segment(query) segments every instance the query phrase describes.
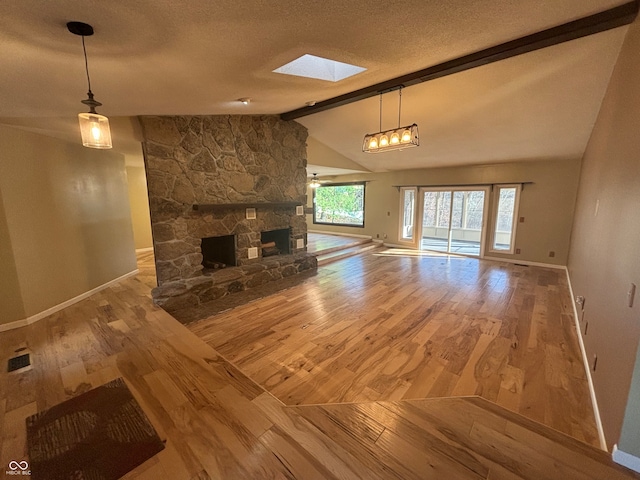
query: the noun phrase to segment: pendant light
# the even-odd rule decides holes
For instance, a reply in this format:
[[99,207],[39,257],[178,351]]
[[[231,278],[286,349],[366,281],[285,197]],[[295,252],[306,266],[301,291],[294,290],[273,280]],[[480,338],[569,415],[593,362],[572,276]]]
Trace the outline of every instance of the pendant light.
[[112,148],[112,144],[108,118],[96,112],[96,107],[103,105],[94,98],[90,81],[85,43],[85,37],[94,35],[94,31],[91,25],[81,22],[68,22],[67,27],[70,32],[74,34],[82,37],[82,42],[88,86],[88,98],[80,102],[89,107],[89,112],[85,113],[79,113],[78,116],[83,146],[91,148],[104,149]]
[[380,92],[380,131],[372,134],[366,134],[363,141],[362,151],[366,153],[377,153],[419,146],[419,137],[417,124],[402,127],[400,126],[401,116],[402,94],[402,86],[391,89],[393,90],[398,89],[399,93],[398,122],[398,128],[385,131],[382,130],[382,94],[386,92]]

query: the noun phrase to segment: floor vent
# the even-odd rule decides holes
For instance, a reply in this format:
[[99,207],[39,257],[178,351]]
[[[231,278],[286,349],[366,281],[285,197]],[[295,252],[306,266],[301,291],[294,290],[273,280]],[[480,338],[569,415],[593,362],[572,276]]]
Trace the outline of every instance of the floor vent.
[[8,364],[8,372],[10,372],[26,367],[30,365],[30,354],[25,354],[9,359]]

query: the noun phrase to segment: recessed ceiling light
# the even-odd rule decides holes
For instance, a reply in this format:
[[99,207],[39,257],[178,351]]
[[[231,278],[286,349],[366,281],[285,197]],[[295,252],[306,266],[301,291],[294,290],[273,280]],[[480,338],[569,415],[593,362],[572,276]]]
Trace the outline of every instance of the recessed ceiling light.
[[365,68],[316,56],[308,54],[306,54],[274,70],[272,72],[290,75],[323,80],[337,82],[367,70]]
[[238,101],[245,105],[247,105],[251,103],[251,98],[245,97],[247,98],[242,98],[238,99]]

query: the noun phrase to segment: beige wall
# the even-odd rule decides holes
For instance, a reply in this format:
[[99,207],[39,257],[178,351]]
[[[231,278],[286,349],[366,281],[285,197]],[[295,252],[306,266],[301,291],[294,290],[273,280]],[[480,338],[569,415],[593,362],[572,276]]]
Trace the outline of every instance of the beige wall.
[[[28,318],[134,270],[136,263],[128,199],[124,157],[111,151],[86,149],[80,145],[0,125],[0,150],[2,154],[0,165],[0,190],[4,204],[4,219],[10,240],[24,313]],[[1,324],[12,320],[8,317],[0,319]]]
[[126,166],[129,200],[131,211],[131,216],[135,246],[136,249],[140,249],[151,248],[153,245],[152,240],[148,193],[144,166],[137,167],[133,166]]
[[25,318],[25,313],[19,286],[18,279],[9,230],[7,225],[1,191],[0,192],[0,298],[0,324],[18,320]]
[[[326,231],[371,236],[393,244],[398,243],[399,193],[393,185],[450,185],[535,182],[525,186],[521,194],[519,216],[525,217],[525,222],[517,224],[516,247],[521,249],[521,254],[507,255],[488,252],[488,243],[485,249],[487,256],[506,258],[517,260],[562,265],[566,265],[580,166],[580,160],[526,162],[478,166],[426,169],[384,173],[358,174],[336,177],[331,181],[368,181],[365,192],[365,228],[325,226],[313,224],[311,215],[307,216],[309,230]],[[309,188],[308,205],[312,206],[312,192]],[[549,251],[555,251],[555,257],[549,257]],[[309,157],[309,163],[314,163],[313,158]]]
[[365,172],[370,171],[359,164],[351,160],[312,137],[308,137],[307,142],[307,155],[308,163],[313,165],[351,170],[361,171]]
[[[583,337],[590,364],[594,355],[598,356],[597,370],[592,373],[606,438],[610,447],[619,440],[640,333],[640,291],[633,308],[627,307],[627,294],[631,281],[640,287],[640,115],[640,92],[637,85],[640,74],[640,23],[637,19],[629,30],[584,157],[568,265],[574,293],[585,297],[584,322],[589,322],[588,333]],[[635,449],[634,454],[640,457],[640,411],[638,403],[640,390],[631,393],[635,406],[626,418],[636,424],[630,449]]]

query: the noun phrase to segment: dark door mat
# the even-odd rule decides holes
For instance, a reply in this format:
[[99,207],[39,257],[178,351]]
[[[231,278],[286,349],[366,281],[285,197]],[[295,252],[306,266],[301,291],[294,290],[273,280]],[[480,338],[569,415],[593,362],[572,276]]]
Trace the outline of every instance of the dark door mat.
[[30,354],[24,354],[19,356],[9,359],[8,364],[8,372],[15,371],[30,365]]
[[26,419],[28,454],[32,480],[116,480],[164,449],[164,444],[127,387],[123,379],[119,378]]

